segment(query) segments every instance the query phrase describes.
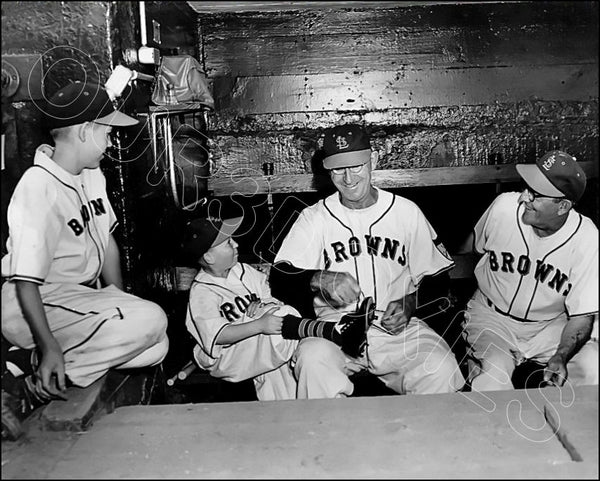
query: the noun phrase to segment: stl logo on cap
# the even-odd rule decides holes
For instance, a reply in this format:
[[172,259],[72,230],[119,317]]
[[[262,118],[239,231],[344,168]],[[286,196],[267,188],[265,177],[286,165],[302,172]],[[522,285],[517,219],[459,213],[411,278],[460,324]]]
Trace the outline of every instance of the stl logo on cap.
[[329,169],[349,167],[363,164],[369,161],[371,152],[370,140],[366,130],[361,126],[357,124],[345,124],[326,129],[323,138],[323,148],[324,154],[323,165],[325,169]]
[[[543,167],[546,171],[550,170],[556,161],[556,158],[554,154],[553,154],[547,158],[543,163],[542,165]],[[561,165],[565,165],[564,161]]]
[[[343,150],[348,148],[350,144],[348,142],[345,137],[344,137],[340,135],[336,137],[335,141],[337,146],[339,150]],[[351,135],[351,131],[347,134]]]

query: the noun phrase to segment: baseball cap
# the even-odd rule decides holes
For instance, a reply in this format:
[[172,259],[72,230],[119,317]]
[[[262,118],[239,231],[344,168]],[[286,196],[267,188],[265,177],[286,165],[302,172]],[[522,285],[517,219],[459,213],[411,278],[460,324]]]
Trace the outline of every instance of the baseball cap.
[[585,173],[574,157],[560,150],[554,150],[546,153],[533,164],[520,164],[516,165],[517,172],[531,188],[543,195],[554,197],[565,197],[574,202],[578,201],[582,196],[586,187],[586,177]]
[[115,109],[104,87],[94,83],[74,82],[62,88],[51,97],[45,110],[45,119],[46,125],[49,130],[80,124],[90,120],[100,124],[120,127],[138,124],[137,120]]
[[184,236],[181,246],[184,254],[198,259],[208,251],[212,247],[221,243],[231,236],[239,227],[243,218],[242,216],[223,220],[212,217],[194,219],[188,222],[185,227]]
[[370,138],[362,126],[354,124],[347,124],[326,129],[324,133],[323,146],[324,155],[323,166],[326,169],[330,169],[356,166],[364,164],[370,160],[371,152]]

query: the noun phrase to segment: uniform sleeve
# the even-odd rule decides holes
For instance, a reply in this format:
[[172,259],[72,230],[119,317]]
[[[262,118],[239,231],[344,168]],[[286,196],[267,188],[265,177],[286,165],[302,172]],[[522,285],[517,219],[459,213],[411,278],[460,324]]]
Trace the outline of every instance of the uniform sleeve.
[[502,210],[502,206],[506,205],[509,199],[507,194],[501,194],[494,200],[477,222],[474,228],[474,248],[477,253],[484,254],[488,238],[500,219],[500,210]]
[[213,358],[218,358],[223,346],[215,344],[215,340],[223,328],[230,323],[221,315],[220,306],[225,300],[221,296],[203,286],[197,283],[193,283],[191,289],[188,303],[187,322],[188,329],[192,335],[200,345],[205,354]]
[[10,263],[8,277],[14,280],[23,280],[42,284],[50,269],[65,220],[61,219],[55,206],[57,199],[56,187],[53,183],[49,184],[40,176],[40,172],[29,170],[23,176],[15,189],[8,208],[7,215],[9,227],[9,241]]
[[109,232],[112,234],[118,225],[118,221],[115,214],[112,206],[110,202],[109,203],[108,207],[109,221]]
[[323,261],[323,238],[318,233],[322,232],[322,227],[317,225],[317,221],[315,213],[305,208],[300,214],[285,238],[277,254],[274,262],[286,261],[299,268],[306,269],[322,269],[325,267]]
[[595,238],[593,242],[589,242],[582,246],[574,253],[573,258],[574,264],[568,277],[574,280],[573,284],[566,297],[565,302],[566,310],[569,316],[586,315],[597,313],[599,308],[599,288],[598,249],[598,231],[594,226],[595,233],[593,234]]
[[414,224],[410,230],[410,247],[408,253],[408,264],[413,282],[417,287],[425,275],[433,275],[449,269],[455,264],[442,244],[437,239],[437,234],[420,209],[415,204],[415,220]]

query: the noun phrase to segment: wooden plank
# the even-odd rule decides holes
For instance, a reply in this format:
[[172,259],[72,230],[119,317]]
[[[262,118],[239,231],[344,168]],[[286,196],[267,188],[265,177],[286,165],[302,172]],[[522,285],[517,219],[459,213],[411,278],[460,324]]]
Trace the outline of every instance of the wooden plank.
[[386,1],[379,1],[374,4],[370,2],[358,1],[346,1],[342,3],[338,1],[249,1],[245,0],[237,1],[228,1],[221,0],[217,1],[191,1],[187,2],[197,13],[246,12],[251,11],[279,11],[304,9],[343,8],[363,8],[367,7],[372,8],[386,8],[407,5],[415,5],[438,3],[425,1],[420,2]]
[[[496,477],[541,478],[598,477],[598,455],[573,464],[537,409],[537,389],[504,392],[443,394],[439,395],[366,397],[361,398],[267,402],[255,402],[133,407],[121,408],[99,420],[88,434],[79,438],[68,453],[60,458],[46,476],[52,478],[72,478],[83,472],[86,478],[307,478],[488,478],[491,472]],[[597,411],[598,391],[596,386],[575,388],[570,410],[574,421],[569,427],[571,433],[587,425],[598,434],[598,425],[589,422]],[[561,390],[545,390],[544,397],[558,403]]]
[[[442,167],[414,169],[374,170],[372,176],[374,185],[383,188],[416,187],[423,187],[441,185],[474,184],[504,182],[516,182],[520,180],[513,163],[501,165],[469,166],[463,167]],[[299,174],[291,175],[232,177],[209,177],[208,187],[216,197],[238,194],[249,195],[272,193],[314,192],[319,190],[318,186],[330,184],[327,175]],[[598,176],[598,163],[594,161],[586,161],[581,164],[587,175],[594,178]]]
[[[528,135],[535,141],[556,132],[556,125],[546,119],[561,119],[561,137],[573,131],[576,138],[585,133],[598,130],[598,102],[559,101],[547,102],[542,100],[534,101],[530,100],[516,103],[467,106],[449,106],[418,108],[398,108],[374,111],[356,112],[293,112],[274,114],[259,114],[247,116],[239,116],[235,111],[225,112],[219,111],[209,117],[209,131],[212,139],[218,139],[228,135],[239,136],[245,133],[252,135],[259,132],[264,136],[270,134],[282,135],[281,132],[302,132],[302,136],[310,136],[311,132],[307,127],[325,127],[352,122],[364,123],[373,129],[384,128],[388,135],[395,133],[406,135],[406,127],[413,129],[417,126],[423,130],[433,126],[443,134],[458,137],[467,132],[472,133],[475,127],[493,126],[493,132],[504,134],[503,145],[509,145],[513,142],[522,143]],[[545,123],[536,122],[542,112]]]
[[387,71],[409,66],[414,68],[436,66],[440,68],[481,66],[574,63],[593,63],[598,55],[597,9],[587,1],[574,5],[548,4],[546,8],[533,8],[527,3],[512,5],[439,5],[426,8],[412,8],[317,11],[214,16],[201,18],[204,61],[209,77],[234,76],[334,73],[353,70]]
[[593,63],[598,56],[597,25],[583,27],[576,29],[562,25],[548,26],[534,26],[529,28],[505,27],[492,30],[488,27],[464,29],[452,28],[433,30],[420,27],[401,32],[393,31],[378,33],[347,33],[336,36],[307,34],[301,31],[297,36],[257,38],[226,38],[211,41],[206,39],[204,45],[206,72],[209,77],[235,76],[328,74],[352,71],[391,71],[403,68],[415,69],[434,66],[438,68],[469,68],[489,66],[527,66],[532,65]]
[[598,98],[598,77],[597,64],[584,65],[560,65],[536,67],[503,67],[443,70],[434,69],[406,70],[386,72],[361,72],[338,74],[295,76],[250,77],[236,78],[234,83],[214,81],[215,111],[235,111],[238,116],[268,113],[319,111],[368,111],[395,108],[431,107],[473,105],[542,99],[546,101],[561,100],[587,101]]
[[[244,13],[229,14],[223,11],[214,15],[199,15],[199,22],[207,41],[224,39],[296,36],[300,33],[307,35],[339,35],[362,32],[372,34],[412,28],[439,29],[458,27],[478,28],[485,24],[490,30],[509,25],[529,26],[542,25],[555,25],[559,22],[572,27],[594,24],[594,16],[598,11],[598,4],[592,1],[580,2],[544,2],[543,9],[531,2],[381,2],[362,2],[361,8],[352,6],[352,2],[332,2],[343,8],[330,10],[323,2],[317,2],[322,8],[317,10],[303,9],[303,5],[310,2],[288,2],[297,6],[290,11],[273,12],[266,8]],[[217,2],[222,6],[228,2]],[[241,2],[246,5],[253,2]],[[274,5],[278,2],[267,2]]]

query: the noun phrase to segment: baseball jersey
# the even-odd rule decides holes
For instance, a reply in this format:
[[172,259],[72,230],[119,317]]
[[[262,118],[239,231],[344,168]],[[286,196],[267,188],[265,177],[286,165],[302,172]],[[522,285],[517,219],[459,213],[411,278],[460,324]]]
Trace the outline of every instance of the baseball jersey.
[[7,243],[7,253],[2,259],[2,276],[11,280],[22,280],[37,283],[69,283],[93,285],[100,275],[110,234],[118,224],[107,195],[105,178],[100,169],[85,169],[78,175],[70,174],[52,160],[53,148],[42,144],[36,151],[33,165],[25,172],[15,188],[7,211],[8,223],[10,227]]
[[530,226],[523,223],[522,218],[524,206],[518,202],[520,194],[515,192],[499,194],[477,223],[474,230],[476,251],[484,255],[479,261],[475,269],[475,275],[480,289],[498,310],[518,320],[537,321],[550,320],[565,312],[570,316],[590,314],[598,312],[598,229],[589,218],[570,209],[566,223],[555,233],[546,237],[539,237]]
[[[385,310],[390,302],[400,299],[416,290],[424,276],[437,274],[452,267],[453,261],[441,244],[436,245],[437,234],[415,202],[378,188],[378,201],[365,209],[349,209],[342,204],[337,192],[302,211],[284,240],[274,262],[287,261],[299,268],[325,270],[350,273],[357,281],[364,295],[373,297],[379,310]],[[314,304],[317,315],[324,318],[333,311],[323,299],[316,295]],[[356,306],[348,306],[348,310]]]
[[216,277],[200,268],[191,286],[186,319],[186,327],[201,349],[196,351],[198,361],[204,369],[208,369],[214,364],[228,346],[216,344],[217,337],[224,328],[231,323],[241,323],[256,319],[273,305],[257,311],[253,319],[245,314],[251,301],[273,302],[282,306],[274,314],[282,316],[288,314],[299,316],[298,312],[290,306],[286,306],[272,297],[266,275],[249,265],[237,262],[229,272],[227,278]]

